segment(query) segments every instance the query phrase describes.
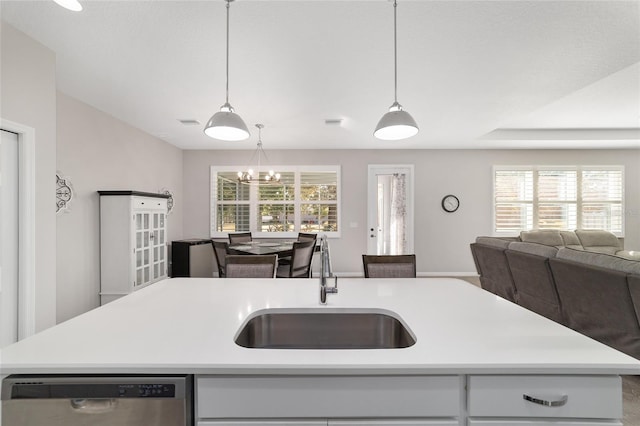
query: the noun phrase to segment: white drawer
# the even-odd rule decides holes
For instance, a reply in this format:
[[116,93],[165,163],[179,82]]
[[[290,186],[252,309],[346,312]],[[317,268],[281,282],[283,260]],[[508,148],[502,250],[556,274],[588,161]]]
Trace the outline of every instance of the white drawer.
[[[469,417],[538,417],[612,419],[622,419],[622,396],[621,379],[617,376],[469,376]],[[548,406],[526,400],[525,395],[543,401],[561,401],[566,395],[566,403],[559,406]]]
[[197,418],[322,418],[377,417],[395,418],[408,417],[458,417],[461,411],[461,379],[457,376],[377,376],[373,377],[315,376],[253,377],[240,376],[230,377],[197,377]]
[[624,425],[620,422],[585,420],[568,420],[564,421],[546,420],[484,420],[470,419],[468,423],[469,426],[622,426]]
[[292,420],[293,421],[271,420],[255,420],[251,421],[237,420],[210,420],[208,421],[201,421],[197,422],[197,426],[327,426],[327,421],[308,421],[302,420],[298,421]]
[[390,419],[386,420],[373,420],[369,419],[365,420],[337,420],[329,419],[328,426],[460,426],[460,422],[456,420],[437,420],[423,419],[401,420]]
[[133,209],[138,210],[152,210],[167,211],[167,199],[163,198],[145,197],[133,197],[132,204]]

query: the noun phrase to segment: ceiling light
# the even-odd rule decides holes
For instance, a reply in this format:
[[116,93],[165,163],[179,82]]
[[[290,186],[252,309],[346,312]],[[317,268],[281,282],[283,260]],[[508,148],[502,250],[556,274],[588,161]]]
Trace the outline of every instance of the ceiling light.
[[247,139],[250,135],[247,127],[241,117],[234,112],[234,108],[229,103],[229,12],[231,0],[226,0],[227,15],[226,44],[226,101],[219,111],[212,116],[204,128],[204,133],[208,136],[217,139],[228,141],[237,141]]
[[408,112],[404,111],[402,107],[397,100],[397,11],[397,0],[394,0],[394,92],[394,101],[389,110],[379,121],[374,132],[374,136],[379,139],[386,140],[398,140],[408,138],[418,133],[418,127],[415,121]]
[[63,7],[69,10],[74,11],[81,11],[83,8],[81,4],[80,4],[78,0],[54,0],[54,2]]
[[[255,126],[259,131],[259,136],[256,150],[254,152],[249,163],[250,165],[247,170],[238,172],[238,180],[242,183],[249,183],[253,182],[260,183],[261,179],[263,183],[271,183],[280,182],[281,177],[280,173],[276,173],[271,168],[260,177],[261,167],[261,158],[263,155],[266,161],[267,157],[262,145],[261,136],[261,131],[265,126],[262,124],[255,124]],[[257,166],[255,170],[250,167],[257,155]]]

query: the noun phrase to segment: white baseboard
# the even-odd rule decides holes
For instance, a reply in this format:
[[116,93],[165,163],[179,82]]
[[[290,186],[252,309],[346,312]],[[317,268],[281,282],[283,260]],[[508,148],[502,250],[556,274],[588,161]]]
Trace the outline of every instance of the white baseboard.
[[[418,272],[416,277],[478,277],[478,274],[474,272]],[[342,277],[353,277],[355,278],[360,277],[360,278],[364,277],[363,272],[343,272],[337,271],[333,274]]]

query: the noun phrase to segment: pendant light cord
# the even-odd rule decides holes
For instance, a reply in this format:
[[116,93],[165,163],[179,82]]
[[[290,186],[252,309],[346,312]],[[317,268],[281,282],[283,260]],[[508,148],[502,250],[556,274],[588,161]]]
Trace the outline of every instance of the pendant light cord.
[[226,24],[226,104],[229,105],[229,70],[229,16],[230,4],[231,0],[227,0],[226,9],[227,9]]
[[394,103],[397,104],[397,15],[397,0],[394,0]]

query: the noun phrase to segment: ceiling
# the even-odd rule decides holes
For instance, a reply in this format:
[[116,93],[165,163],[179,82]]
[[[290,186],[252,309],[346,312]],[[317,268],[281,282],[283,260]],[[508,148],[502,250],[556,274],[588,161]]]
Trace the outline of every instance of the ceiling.
[[[230,8],[230,102],[252,131],[250,140],[239,142],[216,141],[204,135],[203,126],[225,101],[225,0],[140,1],[108,1],[82,0],[84,11],[72,13],[50,1],[0,1],[1,18],[56,52],[58,90],[183,149],[254,149],[258,135],[254,123],[263,123],[262,139],[265,149],[450,149],[501,148],[640,148],[640,1],[458,1],[400,0],[398,4],[398,100],[421,127],[418,135],[402,141],[379,141],[371,135],[379,119],[393,102],[393,3],[387,0],[289,0],[236,0]],[[200,125],[184,125],[178,120],[198,120]],[[339,124],[325,124],[325,120],[338,120]]]

